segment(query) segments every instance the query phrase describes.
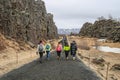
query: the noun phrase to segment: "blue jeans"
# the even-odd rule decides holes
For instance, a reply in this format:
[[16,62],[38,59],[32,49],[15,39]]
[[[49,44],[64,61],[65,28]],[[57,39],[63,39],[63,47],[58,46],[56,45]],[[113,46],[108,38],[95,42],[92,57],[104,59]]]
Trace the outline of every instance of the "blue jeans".
[[50,51],[46,51],[47,54],[46,55],[47,60],[50,56]]

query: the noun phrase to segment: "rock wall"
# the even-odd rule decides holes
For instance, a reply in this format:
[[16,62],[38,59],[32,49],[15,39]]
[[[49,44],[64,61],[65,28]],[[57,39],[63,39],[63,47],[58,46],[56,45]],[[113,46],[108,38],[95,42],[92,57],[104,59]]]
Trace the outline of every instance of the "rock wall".
[[[56,37],[58,37],[58,31],[56,26],[53,20],[53,15],[50,13],[48,13],[47,16],[47,33],[48,39]],[[52,35],[49,35],[50,34]]]
[[83,25],[82,29],[81,29],[79,34],[82,36],[93,37],[101,38],[105,38],[111,40],[113,40],[113,42],[120,42],[120,22],[116,21],[117,20],[107,19],[102,19],[104,20],[99,20],[94,22],[94,24],[90,23],[88,23],[88,22]]
[[29,41],[35,44],[37,44],[39,40],[44,38],[45,39],[57,38],[58,36],[57,32],[57,28],[53,20],[53,16],[52,14],[48,14],[45,7],[45,3],[43,1],[39,0],[0,0],[0,32],[4,34],[5,35],[9,36],[18,40],[27,41]]

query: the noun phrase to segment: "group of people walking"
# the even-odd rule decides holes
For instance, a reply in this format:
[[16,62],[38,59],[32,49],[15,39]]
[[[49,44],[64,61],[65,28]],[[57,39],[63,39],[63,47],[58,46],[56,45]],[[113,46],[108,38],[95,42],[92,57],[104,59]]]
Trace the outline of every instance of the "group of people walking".
[[35,53],[39,54],[40,58],[40,63],[42,63],[42,58],[44,53],[46,52],[46,59],[49,60],[51,48],[51,45],[48,41],[44,47],[44,45],[42,40],[38,43],[37,52]]
[[[72,41],[72,44],[71,42],[69,46],[69,44],[66,37],[62,37],[64,38],[59,42],[58,43],[56,47],[55,51],[57,54],[57,59],[60,60],[61,58],[61,53],[65,53],[65,59],[68,60],[69,52],[72,56],[74,61],[75,59],[77,49],[77,45],[75,41]],[[42,63],[42,58],[44,53],[46,53],[46,59],[49,60],[50,59],[50,55],[51,53],[50,52],[52,48],[51,49],[51,45],[49,41],[44,45],[42,41],[40,41],[37,48],[37,54],[41,55],[40,56],[40,63]],[[65,40],[65,38],[66,38],[66,39]]]

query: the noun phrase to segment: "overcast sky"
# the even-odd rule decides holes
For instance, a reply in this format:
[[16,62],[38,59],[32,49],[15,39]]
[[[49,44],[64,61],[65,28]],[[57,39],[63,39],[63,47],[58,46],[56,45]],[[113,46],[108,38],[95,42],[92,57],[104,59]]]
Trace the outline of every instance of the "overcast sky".
[[108,15],[112,15],[113,17],[117,18],[119,17],[120,19],[120,0],[42,0],[45,2],[46,8],[48,13],[52,13],[54,15],[54,19],[55,23],[58,28],[79,28],[86,22],[91,22],[93,23],[98,17],[103,16],[107,18],[108,18]]

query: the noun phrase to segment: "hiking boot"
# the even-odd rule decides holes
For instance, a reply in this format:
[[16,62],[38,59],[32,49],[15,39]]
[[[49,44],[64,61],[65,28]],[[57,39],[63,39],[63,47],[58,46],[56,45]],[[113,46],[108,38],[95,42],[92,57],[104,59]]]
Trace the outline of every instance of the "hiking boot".
[[73,60],[75,60],[75,57],[73,57]]
[[41,63],[42,65],[42,61],[38,61]]
[[60,60],[60,57],[58,55],[57,59]]
[[68,56],[66,59],[68,60]]

